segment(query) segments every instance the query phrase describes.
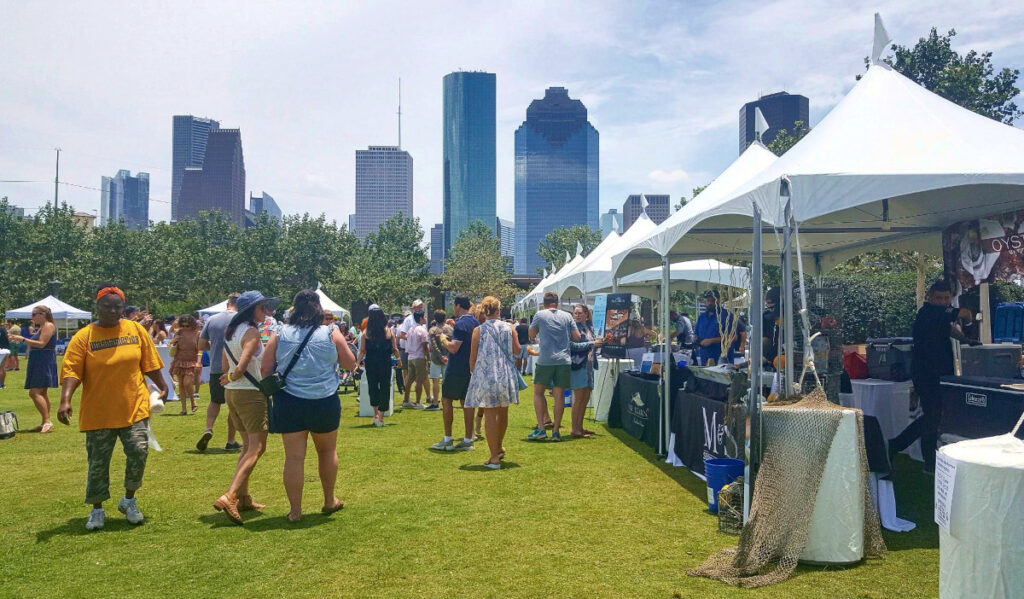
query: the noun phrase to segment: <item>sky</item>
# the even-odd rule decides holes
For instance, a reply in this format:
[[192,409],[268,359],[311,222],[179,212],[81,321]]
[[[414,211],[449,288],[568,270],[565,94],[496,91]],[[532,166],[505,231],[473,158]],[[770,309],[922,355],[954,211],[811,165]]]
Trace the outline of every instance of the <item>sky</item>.
[[215,117],[223,127],[241,129],[248,191],[271,193],[286,214],[307,212],[344,223],[354,210],[355,151],[371,145],[397,145],[398,79],[402,80],[402,145],[414,159],[414,211],[425,231],[442,220],[442,76],[455,70],[482,70],[497,73],[497,212],[501,218],[514,219],[514,131],[524,120],[527,106],[550,86],[562,86],[584,103],[600,137],[600,211],[621,207],[629,193],[669,193],[674,200],[709,182],[738,156],[738,110],[761,95],[783,90],[809,96],[812,127],[852,88],[872,45],[873,13],[879,11],[895,44],[912,45],[934,25],[941,32],[956,28],[955,49],[992,51],[995,67],[1024,68],[1024,14],[1014,2],[801,2],[793,0],[700,2],[581,1],[451,2],[65,2],[0,1],[0,177],[29,183],[0,183],[0,195],[30,211],[53,199],[55,148],[61,149],[60,198],[81,210],[98,213],[100,179],[124,169],[151,173],[151,220],[169,220],[173,114]]

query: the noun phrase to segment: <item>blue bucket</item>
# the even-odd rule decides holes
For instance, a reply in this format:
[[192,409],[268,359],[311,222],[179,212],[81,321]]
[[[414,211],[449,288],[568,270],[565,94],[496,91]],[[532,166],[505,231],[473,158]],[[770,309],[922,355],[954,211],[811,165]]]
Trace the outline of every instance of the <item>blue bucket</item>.
[[718,508],[718,493],[725,486],[744,474],[744,461],[730,458],[709,458],[704,461],[707,486],[709,511],[713,514],[717,514]]

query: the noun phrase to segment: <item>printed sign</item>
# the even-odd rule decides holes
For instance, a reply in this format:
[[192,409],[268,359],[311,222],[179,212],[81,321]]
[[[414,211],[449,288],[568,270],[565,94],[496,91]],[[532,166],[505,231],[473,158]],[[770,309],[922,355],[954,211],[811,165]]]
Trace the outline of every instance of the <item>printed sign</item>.
[[954,286],[954,297],[983,282],[1010,281],[1020,285],[1024,284],[1024,211],[1016,211],[958,223],[945,229],[942,235],[944,271],[946,279]]
[[631,294],[627,293],[606,294],[604,328],[603,334],[605,342],[601,352],[604,357],[619,358],[626,358],[626,343],[629,330],[629,318],[632,305]]
[[600,337],[604,335],[607,304],[607,295],[599,295],[595,297],[593,315],[593,319],[596,336]]
[[935,468],[934,511],[934,520],[944,532],[950,533],[951,506],[956,476],[957,463],[949,458],[941,452],[937,452]]

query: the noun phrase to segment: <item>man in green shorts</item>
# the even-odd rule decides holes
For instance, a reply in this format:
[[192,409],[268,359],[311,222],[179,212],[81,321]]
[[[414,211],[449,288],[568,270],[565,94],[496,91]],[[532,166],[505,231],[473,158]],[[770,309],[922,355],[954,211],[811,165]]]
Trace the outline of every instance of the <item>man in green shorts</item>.
[[554,408],[552,441],[560,441],[560,425],[564,410],[564,390],[570,386],[571,363],[570,342],[577,342],[581,339],[572,316],[567,312],[558,309],[558,295],[552,292],[546,292],[543,299],[544,308],[535,315],[529,329],[530,342],[539,343],[539,353],[533,377],[534,387],[534,403],[537,419],[537,428],[528,436],[528,440],[542,440],[548,438],[543,426],[547,413],[547,407],[545,393],[549,388],[553,390]]

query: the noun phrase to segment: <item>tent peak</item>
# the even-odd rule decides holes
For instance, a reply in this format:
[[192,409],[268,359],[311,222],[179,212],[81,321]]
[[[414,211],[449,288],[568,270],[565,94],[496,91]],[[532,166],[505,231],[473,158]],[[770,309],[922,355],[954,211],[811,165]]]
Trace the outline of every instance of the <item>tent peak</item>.
[[885,64],[881,62],[881,54],[885,51],[886,47],[892,40],[884,25],[880,14],[876,12],[874,15],[874,36],[871,60],[872,65]]

